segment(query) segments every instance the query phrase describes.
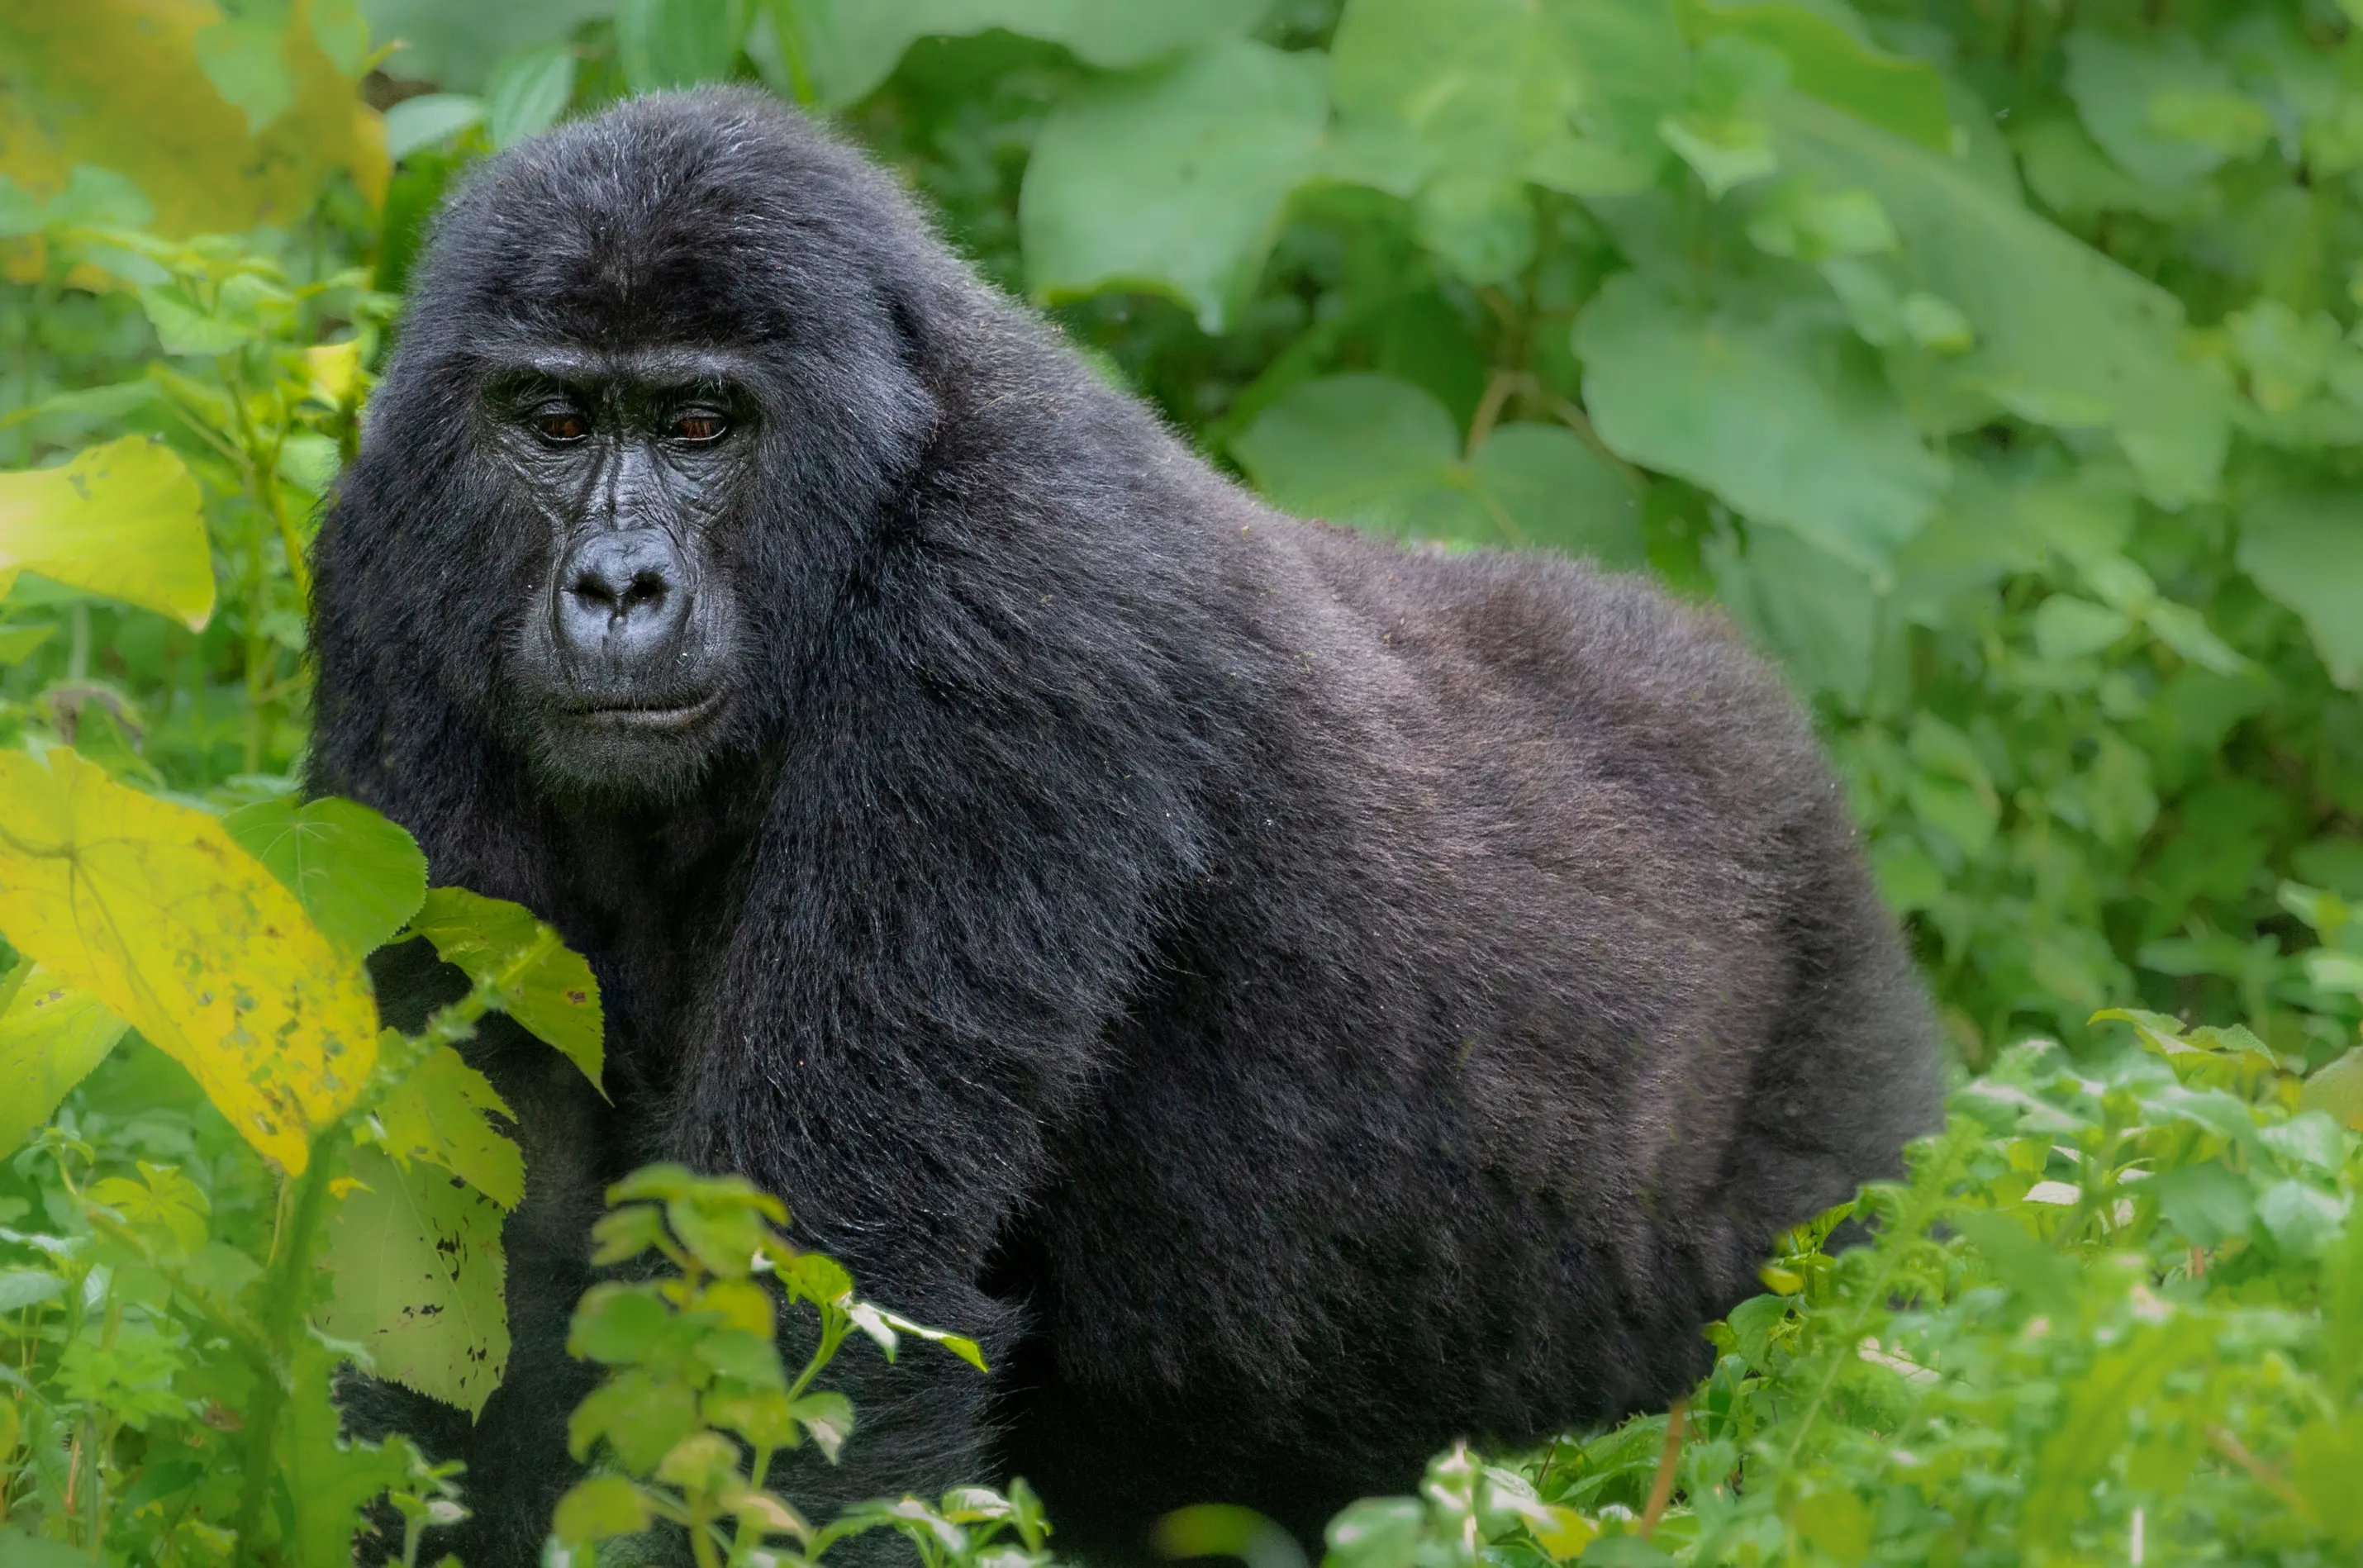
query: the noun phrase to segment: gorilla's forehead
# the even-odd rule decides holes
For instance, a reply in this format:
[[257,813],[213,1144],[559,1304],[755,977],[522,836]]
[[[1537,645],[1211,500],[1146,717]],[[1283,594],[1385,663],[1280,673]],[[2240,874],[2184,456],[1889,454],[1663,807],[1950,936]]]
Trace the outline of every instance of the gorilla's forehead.
[[491,161],[438,223],[420,294],[456,306],[487,338],[573,345],[587,351],[658,344],[724,345],[813,338],[873,302],[870,260],[894,248],[888,234],[903,205],[880,179],[799,116],[756,94],[709,92],[644,98],[597,120],[563,127]]

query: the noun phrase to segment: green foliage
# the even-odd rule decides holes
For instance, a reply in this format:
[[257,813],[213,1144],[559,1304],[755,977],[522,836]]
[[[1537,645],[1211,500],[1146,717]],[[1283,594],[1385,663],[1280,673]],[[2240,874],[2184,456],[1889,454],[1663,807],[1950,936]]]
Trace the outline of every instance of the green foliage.
[[[861,1329],[892,1358],[900,1329],[940,1342],[983,1371],[973,1342],[923,1328],[854,1297],[850,1277],[828,1257],[796,1250],[772,1228],[788,1219],[780,1202],[735,1177],[700,1177],[677,1165],[641,1169],[608,1192],[610,1210],[594,1228],[594,1261],[605,1267],[657,1253],[670,1273],[592,1287],[571,1324],[569,1353],[611,1368],[607,1380],[572,1413],[568,1441],[578,1460],[602,1455],[613,1468],[577,1484],[558,1505],[552,1532],[573,1551],[670,1521],[688,1531],[700,1568],[760,1562],[813,1563],[837,1540],[882,1527],[903,1532],[931,1568],[971,1568],[986,1556],[1008,1568],[1047,1563],[1040,1508],[1021,1481],[1005,1496],[982,1488],[960,1488],[933,1507],[914,1499],[860,1505],[816,1529],[784,1499],[764,1489],[773,1456],[809,1441],[832,1463],[853,1429],[854,1412],[846,1398],[813,1386],[851,1331]],[[774,1342],[776,1305],[816,1313],[817,1338],[801,1370],[790,1379]],[[1024,1551],[995,1543],[1014,1530]]]
[[[1682,1562],[2351,1561],[2361,1545],[2363,1257],[2355,1209],[2363,1110],[2363,22],[2323,0],[312,0],[306,4],[92,5],[0,20],[0,1562],[341,1562],[365,1501],[390,1496],[405,1565],[465,1504],[465,1476],[338,1435],[329,1379],[349,1360],[474,1409],[505,1363],[498,1222],[525,1187],[505,1104],[453,1046],[501,1008],[600,1081],[601,1004],[588,966],[525,909],[437,888],[404,834],[349,802],[294,801],[306,714],[304,547],[358,425],[427,216],[471,160],[633,90],[738,76],[818,108],[906,173],[986,275],[1046,306],[1082,352],[1281,506],[1432,547],[1559,550],[1714,600],[1786,669],[1829,736],[1886,898],[1907,922],[1971,1077],[1907,1183],[1864,1194],[1873,1241],[1829,1256],[1831,1217],[1790,1239],[1686,1407],[1494,1462],[1441,1456],[1416,1496],[1358,1504],[1329,1532],[1334,1568]],[[816,1526],[765,1486],[775,1452],[860,1441],[854,1410],[813,1383],[849,1332],[947,1339],[860,1300],[836,1265],[778,1241],[779,1207],[742,1187],[659,1169],[620,1187],[602,1245],[660,1271],[586,1297],[574,1338],[609,1374],[575,1428],[600,1469],[559,1511],[560,1552],[673,1520],[711,1562],[807,1561],[852,1530],[895,1529],[933,1568],[1041,1562],[1047,1528],[1025,1489],[882,1501]],[[427,938],[473,988],[416,1037],[370,1036],[361,956],[405,933]],[[1280,1561],[1270,1528],[1215,1500],[1167,1521],[1169,1550]],[[792,1378],[772,1338],[778,1311],[814,1314],[818,1349]],[[245,1004],[289,1021],[278,1044],[239,1035]]]

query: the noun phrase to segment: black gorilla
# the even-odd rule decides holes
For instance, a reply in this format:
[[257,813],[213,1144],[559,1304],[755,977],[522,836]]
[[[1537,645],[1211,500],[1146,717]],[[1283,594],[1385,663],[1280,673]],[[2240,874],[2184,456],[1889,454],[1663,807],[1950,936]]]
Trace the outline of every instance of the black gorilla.
[[[477,1426],[421,1403],[391,1418],[469,1462],[480,1518],[447,1544],[475,1568],[530,1563],[569,1468],[561,1422],[589,1379],[561,1351],[600,1184],[651,1156],[747,1174],[890,1307],[983,1342],[990,1380],[942,1355],[848,1352],[839,1377],[861,1419],[842,1465],[785,1482],[806,1506],[1021,1473],[1046,1495],[1067,1545],[1129,1553],[1158,1510],[1197,1500],[1245,1502],[1307,1532],[1354,1496],[1405,1487],[1454,1436],[1509,1444],[1669,1399],[1707,1362],[1699,1327],[1747,1295],[1769,1237],[1885,1172],[1936,1113],[1937,1055],[1923,995],[1868,879],[1840,794],[1783,689],[1715,617],[1575,564],[1414,553],[1265,510],[954,258],[891,181],[786,108],[740,92],[641,99],[494,159],[441,217],[394,358],[317,547],[316,788],[371,801],[418,835],[438,878],[530,904],[592,957],[608,1001],[611,1111],[553,1055],[494,1027],[477,1050],[522,1115],[530,1193],[509,1226],[513,1370]],[[389,1010],[418,1007],[431,963],[385,972]]]

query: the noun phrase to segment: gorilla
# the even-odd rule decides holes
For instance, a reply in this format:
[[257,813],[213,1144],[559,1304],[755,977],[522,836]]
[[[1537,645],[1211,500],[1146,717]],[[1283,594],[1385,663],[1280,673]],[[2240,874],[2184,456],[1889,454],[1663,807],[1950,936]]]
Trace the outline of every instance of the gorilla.
[[[788,1200],[800,1238],[845,1260],[869,1297],[982,1343],[990,1377],[943,1355],[847,1351],[833,1373],[860,1418],[840,1465],[790,1470],[781,1484],[815,1518],[852,1498],[1024,1475],[1046,1498],[1066,1550],[1137,1558],[1159,1511],[1199,1500],[1252,1505],[1307,1538],[1356,1496],[1406,1489],[1454,1438],[1511,1445],[1670,1400],[1710,1364],[1701,1327],[1747,1297],[1772,1237],[1885,1174],[1938,1114],[1939,1055],[1925,994],[1870,882],[1839,790],[1784,687],[1715,614],[1563,559],[1414,551],[1266,509],[954,256],[893,180],[787,106],[740,90],[643,97],[491,159],[438,218],[394,353],[316,546],[315,790],[358,797],[415,833],[437,878],[528,904],[590,957],[607,1002],[610,1106],[553,1054],[495,1021],[472,1050],[519,1113],[529,1193],[507,1225],[513,1365],[478,1421],[382,1387],[360,1403],[467,1466],[475,1518],[432,1545],[483,1568],[537,1562],[553,1500],[571,1480],[563,1419],[594,1377],[562,1351],[603,1184],[652,1157],[743,1175]],[[383,1005],[414,1019],[451,978],[410,944],[381,968]]]

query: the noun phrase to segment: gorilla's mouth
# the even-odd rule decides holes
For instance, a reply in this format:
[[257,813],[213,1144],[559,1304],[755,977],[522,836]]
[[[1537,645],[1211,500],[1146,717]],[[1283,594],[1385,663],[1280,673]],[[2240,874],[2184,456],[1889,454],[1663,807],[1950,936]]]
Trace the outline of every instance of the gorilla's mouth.
[[629,701],[604,701],[576,705],[566,711],[571,718],[601,726],[642,733],[678,734],[693,729],[709,718],[720,707],[724,695],[718,690],[684,703],[655,703]]

